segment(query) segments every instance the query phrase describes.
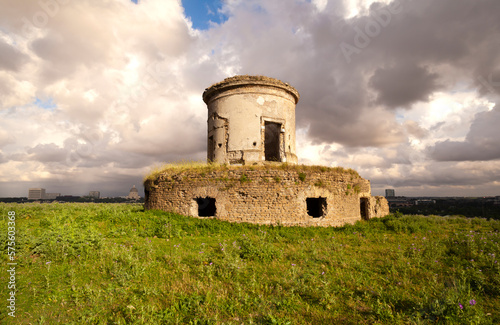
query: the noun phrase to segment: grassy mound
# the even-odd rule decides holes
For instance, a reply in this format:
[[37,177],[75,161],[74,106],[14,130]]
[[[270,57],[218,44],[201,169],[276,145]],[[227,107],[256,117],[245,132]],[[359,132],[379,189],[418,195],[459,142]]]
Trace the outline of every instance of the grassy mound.
[[[0,215],[7,216],[9,211],[16,211],[16,282],[16,318],[12,319],[4,312],[0,314],[0,323],[21,324],[329,324],[500,324],[500,221],[477,219],[393,215],[339,228],[275,227],[192,218],[158,211],[144,211],[141,205],[96,204],[0,204]],[[7,264],[7,245],[6,230],[1,234],[3,263]],[[7,300],[9,290],[4,283],[0,288],[0,296]],[[2,218],[0,224],[1,229],[7,230],[7,218]]]
[[211,163],[190,161],[186,162],[173,163],[155,167],[151,172],[144,176],[143,181],[154,180],[163,173],[181,173],[187,171],[191,172],[196,171],[201,175],[212,171],[223,170],[227,170],[246,169],[251,170],[274,169],[278,168],[284,170],[296,171],[300,173],[313,172],[326,172],[344,174],[349,174],[355,177],[361,177],[356,170],[339,167],[313,166],[311,165],[299,165],[283,163],[269,163],[261,165],[247,166],[240,166]]

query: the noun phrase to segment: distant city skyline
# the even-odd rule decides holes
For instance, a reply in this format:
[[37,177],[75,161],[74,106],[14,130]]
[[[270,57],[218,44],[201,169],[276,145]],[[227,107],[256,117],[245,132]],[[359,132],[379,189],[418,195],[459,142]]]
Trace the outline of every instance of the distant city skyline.
[[48,0],[49,5],[42,1],[11,1],[0,12],[0,197],[26,197],[28,188],[47,188],[50,192],[82,196],[99,189],[102,196],[126,196],[133,183],[143,197],[142,177],[164,163],[190,160],[201,161],[207,158],[207,112],[201,96],[205,88],[230,76],[250,74],[277,78],[294,86],[301,95],[296,110],[296,151],[300,164],[349,167],[370,181],[373,195],[384,195],[385,189],[394,188],[398,196],[493,196],[500,195],[500,56],[498,41],[500,37],[500,1],[411,0],[359,0],[233,1],[210,0],[194,2],[154,0],[66,1]]
[[[59,196],[78,196],[83,197],[87,196],[96,198],[111,197],[130,197],[131,193],[130,184],[127,189],[123,189],[120,191],[113,192],[118,194],[103,195],[101,191],[95,190],[89,191],[85,193],[71,193],[59,192],[49,193],[48,190],[51,191],[54,189],[50,188],[45,188],[41,187],[35,188],[27,188],[24,195],[6,196],[0,196],[0,198],[13,197],[25,197],[32,200],[39,199],[54,199]],[[132,187],[140,198],[145,196],[141,193],[140,189],[133,185]]]

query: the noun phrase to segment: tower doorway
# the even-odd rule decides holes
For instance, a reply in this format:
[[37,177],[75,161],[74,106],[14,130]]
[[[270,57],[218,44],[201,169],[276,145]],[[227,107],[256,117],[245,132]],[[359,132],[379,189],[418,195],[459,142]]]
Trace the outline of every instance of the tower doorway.
[[267,122],[266,120],[265,125],[265,137],[264,141],[265,159],[267,161],[281,161],[280,152],[280,140],[281,124],[272,122]]

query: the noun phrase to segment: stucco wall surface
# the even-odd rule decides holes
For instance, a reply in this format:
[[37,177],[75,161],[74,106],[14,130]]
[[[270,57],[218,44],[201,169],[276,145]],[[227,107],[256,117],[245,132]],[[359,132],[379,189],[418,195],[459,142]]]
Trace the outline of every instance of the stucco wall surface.
[[[277,161],[292,163],[297,163],[295,132],[295,107],[299,99],[298,92],[292,87],[278,80],[260,76],[239,76],[226,79],[222,82],[211,86],[204,92],[203,97],[208,109],[208,134],[207,159],[218,163],[241,164],[259,164],[265,160],[265,145],[273,138],[279,145],[279,157]],[[279,130],[275,131],[266,130],[266,123],[274,123],[280,126]]]

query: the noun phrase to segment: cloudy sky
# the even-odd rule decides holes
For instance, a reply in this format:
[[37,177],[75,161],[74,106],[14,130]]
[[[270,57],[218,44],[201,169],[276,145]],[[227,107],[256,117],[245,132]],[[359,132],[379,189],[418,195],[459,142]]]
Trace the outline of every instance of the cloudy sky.
[[104,196],[126,195],[134,183],[142,190],[141,179],[152,168],[165,162],[206,159],[206,107],[201,98],[204,88],[235,74],[265,75],[283,80],[298,89],[302,97],[296,109],[298,154],[301,163],[351,167],[372,182],[372,193],[379,195],[387,188],[395,188],[397,195],[479,196],[500,194],[500,18],[500,0],[288,0],[138,0],[0,0],[0,193],[0,197],[27,196],[29,187],[44,187],[49,192],[78,195],[99,189]]

